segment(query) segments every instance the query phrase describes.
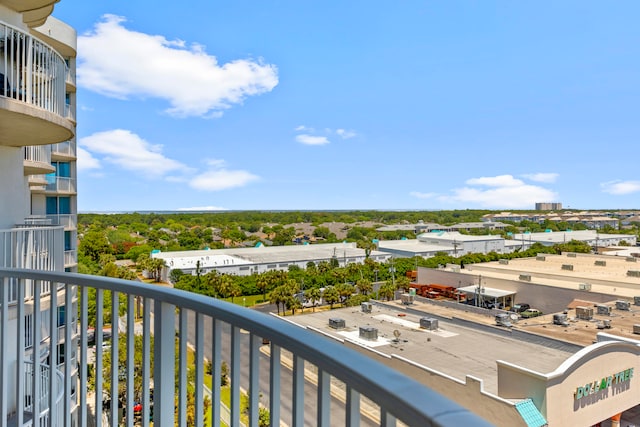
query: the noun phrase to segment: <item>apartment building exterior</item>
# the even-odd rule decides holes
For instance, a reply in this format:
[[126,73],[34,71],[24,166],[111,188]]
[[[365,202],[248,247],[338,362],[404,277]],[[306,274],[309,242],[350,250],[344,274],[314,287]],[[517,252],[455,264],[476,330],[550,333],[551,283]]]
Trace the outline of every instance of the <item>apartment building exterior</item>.
[[[73,272],[77,270],[75,111],[75,79],[76,33],[74,29],[51,16],[56,0],[0,0],[0,268],[34,269],[55,272]],[[4,336],[0,335],[2,374],[1,382],[0,425],[34,425],[38,419],[41,425],[62,425],[63,420],[75,425],[77,406],[76,402],[77,374],[75,330],[65,331],[66,314],[77,313],[77,302],[75,288],[42,281],[28,280],[21,287],[16,280],[1,283],[0,299]],[[50,381],[59,383],[59,391],[68,388],[67,392],[46,397],[46,388],[42,385]],[[66,414],[54,407],[62,407],[63,399],[69,399],[71,411]],[[63,364],[66,357],[73,363]],[[22,394],[24,402],[17,401]]]

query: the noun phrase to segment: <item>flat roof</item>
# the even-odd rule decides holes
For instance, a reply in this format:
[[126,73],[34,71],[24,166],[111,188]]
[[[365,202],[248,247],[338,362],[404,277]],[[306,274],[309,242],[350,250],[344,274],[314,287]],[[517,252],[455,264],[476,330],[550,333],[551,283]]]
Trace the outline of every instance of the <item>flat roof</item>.
[[406,240],[396,240],[386,241],[380,240],[378,243],[378,247],[382,249],[399,250],[407,251],[417,253],[447,251],[453,251],[455,247],[447,245],[430,244],[416,239],[410,239]]
[[[163,252],[154,253],[153,256],[165,259],[171,268],[195,268],[196,261],[200,261],[201,267],[223,267],[233,265],[274,263],[309,261],[321,259],[329,259],[335,255],[339,260],[362,257],[366,255],[365,250],[356,247],[356,243],[326,243],[320,244],[273,246],[263,246],[247,248],[233,248],[187,251]],[[385,258],[391,255],[387,253],[375,250],[370,252],[370,257],[376,258],[381,257]]]
[[504,240],[501,236],[497,235],[479,235],[481,236],[462,234],[455,231],[439,231],[433,232],[421,233],[418,237],[419,240],[426,239],[447,241],[451,241],[455,240],[459,242],[474,241],[499,240]]
[[600,239],[598,240],[635,238],[635,235],[627,234],[607,234],[599,233],[594,230],[576,230],[574,231],[568,231],[525,233],[519,233],[512,236],[514,240],[522,240],[536,242],[548,242],[559,243],[568,242],[572,240],[582,241]]
[[[471,327],[462,326],[438,319],[438,330],[432,331],[420,328],[420,318],[429,317],[429,306],[417,303],[411,306],[412,312],[399,303],[382,304],[372,304],[372,313],[363,313],[360,307],[352,307],[305,314],[287,318],[292,322],[311,327],[341,340],[350,340],[385,354],[395,354],[464,382],[467,374],[482,379],[484,390],[497,395],[497,360],[501,360],[540,372],[552,372],[573,353],[572,352],[514,339]],[[375,327],[378,331],[378,340],[370,341],[359,338],[359,327]],[[346,327],[342,329],[334,329],[329,326],[329,318],[339,318],[345,320]],[[395,341],[394,330],[400,331],[399,339]],[[391,306],[397,304],[397,309]]]

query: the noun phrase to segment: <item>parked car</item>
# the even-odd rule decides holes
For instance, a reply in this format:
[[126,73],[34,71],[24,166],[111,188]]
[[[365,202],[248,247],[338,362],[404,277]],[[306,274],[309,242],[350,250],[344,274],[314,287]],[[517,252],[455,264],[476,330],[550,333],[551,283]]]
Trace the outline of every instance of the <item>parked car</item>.
[[529,308],[520,313],[521,318],[531,318],[540,316],[543,314],[540,310],[531,308]]
[[515,304],[511,307],[511,311],[518,313],[524,312],[526,310],[530,309],[530,305],[525,303],[520,303],[522,304]]

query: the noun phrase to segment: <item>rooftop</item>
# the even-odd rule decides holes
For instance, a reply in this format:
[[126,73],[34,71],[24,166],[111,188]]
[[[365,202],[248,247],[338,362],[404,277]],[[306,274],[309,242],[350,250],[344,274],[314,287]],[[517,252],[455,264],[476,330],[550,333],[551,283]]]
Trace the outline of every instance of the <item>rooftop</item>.
[[[497,367],[496,360],[504,360],[540,372],[551,372],[573,353],[490,333],[480,329],[462,326],[456,323],[439,320],[438,330],[430,331],[420,328],[420,318],[429,316],[430,306],[425,304],[413,304],[410,310],[396,302],[385,305],[374,304],[371,313],[362,312],[360,306],[306,314],[291,318],[295,323],[316,329],[341,340],[350,340],[385,354],[395,354],[464,382],[467,375],[472,375],[484,381],[484,390],[497,395]],[[378,328],[378,339],[374,341],[359,339],[359,327],[368,327]],[[330,318],[342,318],[347,326],[342,330],[329,327]],[[394,330],[400,331],[399,339],[395,341]]]

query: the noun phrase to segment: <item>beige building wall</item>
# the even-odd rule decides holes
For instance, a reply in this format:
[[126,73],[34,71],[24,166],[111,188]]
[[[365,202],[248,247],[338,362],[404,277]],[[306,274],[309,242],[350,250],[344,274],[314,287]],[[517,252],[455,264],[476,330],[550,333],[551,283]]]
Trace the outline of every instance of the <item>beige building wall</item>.
[[640,404],[640,380],[637,376],[640,368],[640,345],[622,342],[609,341],[597,343],[585,348],[570,358],[555,371],[547,374],[530,371],[502,361],[498,361],[498,394],[504,398],[514,399],[530,397],[546,418],[551,426],[592,426]]
[[[573,299],[581,299],[599,303],[609,302],[619,297],[612,295],[578,290],[578,282],[575,289],[560,288],[539,283],[505,279],[482,276],[482,285],[487,287],[516,292],[516,302],[535,303],[536,307],[545,313],[562,312]],[[482,275],[482,271],[476,270],[473,275],[444,270],[440,270],[418,267],[418,283],[437,283],[457,287],[478,285],[478,275]]]

